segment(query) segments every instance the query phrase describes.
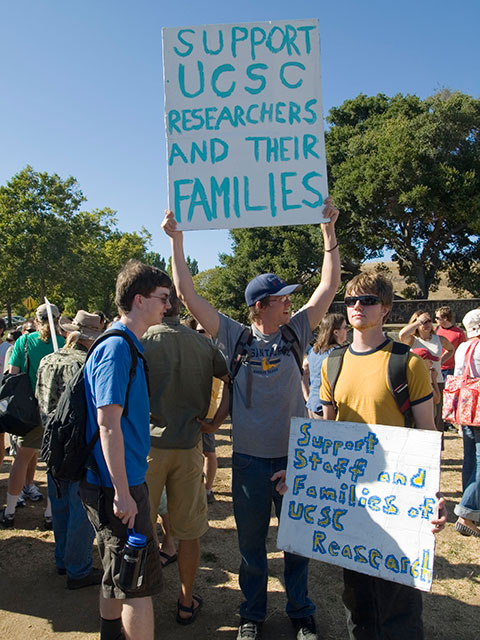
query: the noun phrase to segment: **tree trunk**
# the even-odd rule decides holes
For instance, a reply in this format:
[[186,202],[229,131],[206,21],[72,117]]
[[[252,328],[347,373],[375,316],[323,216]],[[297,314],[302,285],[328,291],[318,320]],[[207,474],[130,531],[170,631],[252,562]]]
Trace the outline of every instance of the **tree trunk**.
[[426,283],[425,270],[423,265],[421,262],[417,262],[415,266],[416,276],[416,280],[419,291],[418,299],[428,299],[428,292],[429,288]]

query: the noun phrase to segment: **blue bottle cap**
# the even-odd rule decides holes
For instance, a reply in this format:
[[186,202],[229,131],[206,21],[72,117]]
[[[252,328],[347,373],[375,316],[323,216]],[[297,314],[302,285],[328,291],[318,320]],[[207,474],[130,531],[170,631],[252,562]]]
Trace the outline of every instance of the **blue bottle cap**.
[[127,541],[130,546],[137,548],[142,548],[146,546],[146,536],[143,534],[134,532],[128,536],[128,540]]

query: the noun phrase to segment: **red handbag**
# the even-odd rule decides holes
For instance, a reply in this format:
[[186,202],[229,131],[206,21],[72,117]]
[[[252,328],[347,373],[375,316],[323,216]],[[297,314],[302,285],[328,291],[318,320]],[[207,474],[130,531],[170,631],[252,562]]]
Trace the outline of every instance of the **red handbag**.
[[447,376],[443,393],[443,402],[442,417],[445,422],[471,426],[480,426],[480,378],[472,376],[472,369],[471,364],[474,351],[480,339],[475,339],[468,347],[465,356],[465,365],[462,377],[453,375]]

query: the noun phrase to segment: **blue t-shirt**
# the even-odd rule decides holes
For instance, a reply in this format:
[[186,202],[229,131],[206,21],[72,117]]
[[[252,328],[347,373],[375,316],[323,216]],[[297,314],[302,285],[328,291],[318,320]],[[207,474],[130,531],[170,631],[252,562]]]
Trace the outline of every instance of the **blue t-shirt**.
[[[131,363],[131,352],[128,342],[119,336],[113,336],[98,345],[87,361],[84,374],[87,405],[87,442],[91,439],[98,428],[97,419],[97,409],[104,406],[116,404],[124,407]],[[147,466],[147,457],[150,447],[149,416],[149,400],[143,361],[139,357],[136,370],[130,386],[127,417],[122,416],[121,421],[125,453],[125,465],[129,486],[135,486],[144,483]],[[99,469],[100,477],[87,470],[87,481],[102,486],[113,487],[103,454],[99,440],[92,451]],[[124,330],[134,342],[139,352],[143,354],[143,347],[134,334],[122,323],[116,322],[110,328]]]
[[325,359],[333,349],[333,347],[324,352],[316,352],[312,349],[308,352],[309,378],[310,385],[309,392],[309,396],[306,405],[310,411],[318,413],[322,411],[322,407],[320,399],[321,373],[322,364]]

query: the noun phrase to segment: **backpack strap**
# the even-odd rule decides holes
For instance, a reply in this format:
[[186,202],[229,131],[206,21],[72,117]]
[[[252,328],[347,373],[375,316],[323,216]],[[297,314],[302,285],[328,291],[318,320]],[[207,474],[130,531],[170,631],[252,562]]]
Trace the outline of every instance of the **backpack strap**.
[[283,340],[285,344],[282,350],[282,354],[287,355],[290,351],[292,352],[300,372],[300,375],[303,376],[303,353],[300,344],[299,340],[294,330],[287,324],[280,327]]
[[29,368],[28,349],[28,334],[29,336],[28,332],[25,336],[24,349],[25,367],[27,375],[29,374]]
[[[234,380],[239,371],[242,364],[247,363],[250,359],[249,345],[251,345],[253,338],[251,327],[244,327],[238,339],[234,349],[233,354],[230,360],[229,371],[230,412],[232,416],[233,398],[233,390]],[[252,374],[248,367],[246,406],[251,406]]]
[[343,363],[344,357],[349,345],[346,345],[341,347],[333,349],[327,358],[327,379],[330,385],[332,401],[335,409],[337,405],[334,398],[334,392],[336,384],[338,380]]
[[[400,411],[404,417],[406,427],[413,427],[413,416],[411,408],[407,378],[406,373],[410,350],[408,345],[394,341],[392,345],[392,350],[388,360],[387,375],[388,385]],[[344,357],[349,345],[341,347],[334,349],[329,355],[327,361],[327,378],[330,385],[332,398],[335,407],[334,390],[340,374]]]
[[236,343],[230,362],[229,370],[230,379],[232,383],[237,374],[240,369],[241,365],[249,361],[250,357],[248,349],[252,342],[253,338],[251,327],[244,327]]
[[410,348],[408,345],[398,342],[393,341],[391,353],[388,362],[388,384],[390,389],[399,409],[404,417],[406,427],[414,427],[407,378],[407,367],[409,358]]
[[122,415],[126,417],[128,414],[128,410],[129,394],[131,383],[135,374],[138,358],[142,359],[144,366],[145,373],[148,392],[150,397],[150,388],[148,374],[148,367],[145,359],[141,353],[140,354],[135,344],[128,334],[124,331],[119,329],[111,329],[99,336],[91,346],[87,354],[87,360],[99,343],[112,336],[118,336],[124,338],[127,342],[130,348],[131,356],[131,364],[129,372],[129,378],[126,393],[124,407]]

